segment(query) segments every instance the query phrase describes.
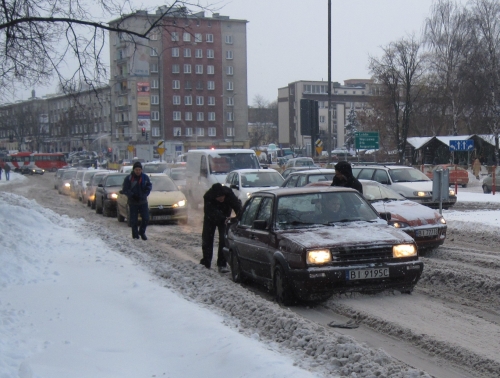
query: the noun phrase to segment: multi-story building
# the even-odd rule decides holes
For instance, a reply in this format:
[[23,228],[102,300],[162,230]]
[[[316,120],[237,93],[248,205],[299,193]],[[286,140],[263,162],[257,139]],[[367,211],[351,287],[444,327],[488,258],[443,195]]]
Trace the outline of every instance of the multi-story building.
[[[311,148],[311,136],[301,134],[300,119],[300,99],[308,99],[318,101],[319,127],[319,133],[318,138],[322,140],[324,148],[328,146],[329,133],[328,126],[328,83],[323,81],[297,81],[278,89],[278,134],[279,144],[283,147],[292,147],[305,148],[310,154]],[[372,80],[353,79],[344,81],[344,86],[336,82],[332,82],[331,99],[332,118],[331,127],[331,149],[343,147],[345,142],[345,127],[350,109],[356,111],[367,108],[369,96],[375,94],[376,87]]]
[[[114,106],[113,133],[113,146],[120,156],[126,156],[129,145],[148,144],[157,145],[162,140],[165,160],[171,160],[190,148],[229,147],[246,147],[248,142],[247,75],[246,20],[233,20],[215,13],[207,18],[203,12],[187,15],[185,8],[180,8],[163,17],[162,21],[148,33],[148,38],[135,38],[111,32],[110,37],[112,102]],[[161,6],[154,15],[141,10],[134,14],[110,22],[111,27],[118,24],[128,29],[143,33],[166,11]],[[143,128],[147,135],[143,136]]]

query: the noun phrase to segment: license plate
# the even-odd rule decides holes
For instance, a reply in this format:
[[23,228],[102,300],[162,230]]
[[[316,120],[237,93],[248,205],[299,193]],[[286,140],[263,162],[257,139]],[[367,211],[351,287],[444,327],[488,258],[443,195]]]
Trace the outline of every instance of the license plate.
[[159,216],[154,216],[153,215],[152,220],[169,220],[173,217],[170,215],[161,215]]
[[416,235],[417,237],[432,236],[437,236],[438,234],[438,229],[436,228],[433,229],[417,230],[416,231]]
[[372,269],[354,270],[346,270],[346,279],[349,280],[373,279],[380,278],[389,277],[389,268],[380,268],[376,269]]

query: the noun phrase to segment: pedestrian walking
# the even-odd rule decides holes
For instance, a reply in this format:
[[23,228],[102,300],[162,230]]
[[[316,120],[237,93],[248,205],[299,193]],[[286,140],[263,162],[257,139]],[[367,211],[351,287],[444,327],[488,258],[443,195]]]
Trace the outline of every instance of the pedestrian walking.
[[341,161],[334,166],[335,170],[335,175],[333,178],[331,186],[349,187],[358,190],[362,195],[363,191],[362,186],[360,182],[353,176],[351,164],[346,161]]
[[4,169],[5,173],[5,177],[8,182],[10,179],[10,173],[11,169],[9,164],[5,164]]
[[230,217],[232,209],[238,215],[241,211],[242,206],[240,201],[235,195],[231,189],[216,182],[204,195],[204,218],[202,234],[202,245],[203,257],[199,263],[210,269],[213,255],[213,248],[215,232],[218,228],[219,240],[217,262],[218,272],[225,273],[229,272],[225,258],[222,250],[224,246],[224,238],[226,226],[225,221]]
[[481,163],[479,159],[480,158],[476,158],[473,164],[473,174],[479,181],[479,174],[481,170]]
[[[148,197],[152,189],[152,184],[148,176],[142,172],[142,166],[140,162],[135,162],[132,171],[124,180],[122,187],[122,194],[127,196],[128,200],[130,223],[132,230],[132,239],[139,239],[139,235],[142,240],[147,240],[146,231],[149,219]],[[140,213],[141,221],[139,228],[138,227],[138,217]]]
[[1,166],[0,167],[0,179],[1,181],[2,172],[3,170]]

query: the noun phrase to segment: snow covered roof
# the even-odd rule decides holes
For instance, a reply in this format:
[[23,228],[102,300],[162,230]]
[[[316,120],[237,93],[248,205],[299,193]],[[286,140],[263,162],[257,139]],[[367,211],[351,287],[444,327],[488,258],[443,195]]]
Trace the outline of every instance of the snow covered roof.
[[470,139],[475,136],[482,139],[488,143],[494,146],[495,144],[494,135],[484,135],[474,134],[472,135],[446,136],[421,137],[411,137],[407,139],[407,143],[414,147],[415,149],[419,149],[424,146],[428,143],[435,138],[445,145],[449,146],[450,141],[459,140],[466,140]]

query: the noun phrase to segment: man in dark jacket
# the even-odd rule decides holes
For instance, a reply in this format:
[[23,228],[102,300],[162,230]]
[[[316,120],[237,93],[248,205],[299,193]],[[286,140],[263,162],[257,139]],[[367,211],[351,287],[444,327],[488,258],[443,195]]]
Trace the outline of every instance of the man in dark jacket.
[[10,164],[5,164],[4,168],[6,180],[9,181],[10,179],[10,173],[11,169],[9,165]]
[[222,250],[224,246],[225,223],[227,218],[229,218],[233,209],[237,215],[241,210],[241,201],[238,199],[230,188],[223,186],[219,183],[215,183],[204,195],[204,219],[202,235],[202,245],[203,257],[199,263],[203,265],[207,268],[210,268],[213,255],[213,249],[215,230],[218,229],[219,235],[219,240],[217,264],[220,273],[227,273],[226,261],[223,254]]
[[[152,184],[148,176],[142,172],[142,166],[140,162],[134,163],[132,172],[124,180],[122,187],[122,193],[127,196],[129,209],[130,223],[132,230],[132,237],[139,240],[139,235],[142,240],[148,240],[145,233],[149,218],[149,211],[147,198],[152,190]],[[141,223],[138,230],[138,215],[141,214]]]
[[332,182],[331,186],[336,186],[347,187],[352,188],[358,190],[362,195],[363,191],[362,186],[360,182],[353,176],[352,172],[352,168],[349,162],[345,161],[341,161],[335,165],[335,175]]

